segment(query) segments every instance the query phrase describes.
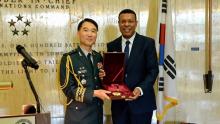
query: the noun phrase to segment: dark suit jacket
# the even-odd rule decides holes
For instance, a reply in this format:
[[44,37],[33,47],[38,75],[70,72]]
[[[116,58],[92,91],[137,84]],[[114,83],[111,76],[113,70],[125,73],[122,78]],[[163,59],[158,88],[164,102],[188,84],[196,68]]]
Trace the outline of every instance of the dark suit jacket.
[[[114,101],[112,101],[112,111],[118,113],[116,112],[121,110],[119,109],[125,106],[128,105],[132,113],[137,114],[146,112],[150,112],[156,109],[156,103],[154,90],[153,86],[157,77],[159,71],[158,67],[157,54],[156,55],[155,41],[152,39],[148,37],[143,36],[136,33],[136,34],[127,64],[127,68],[125,74],[125,82],[129,88],[133,91],[135,87],[140,87],[143,91],[143,96],[140,96],[137,100],[126,102],[122,100]],[[107,51],[110,52],[122,52],[122,37],[120,37],[107,44]]]
[[[68,105],[66,109],[65,120],[65,124],[103,124],[103,112],[102,107],[103,103],[100,99],[96,98],[93,97],[93,90],[102,88],[101,87],[101,81],[98,76],[99,71],[97,65],[98,62],[102,62],[102,58],[101,54],[94,51],[92,52],[93,60],[93,68],[95,69],[92,69],[88,60],[80,48],[78,46],[78,48],[70,52],[63,55],[61,60],[60,69],[60,82],[62,87],[63,85],[62,89],[67,98],[68,102],[72,100],[72,102]],[[84,92],[78,88],[80,88],[76,80],[71,72],[73,71],[76,73],[77,77],[80,81],[80,83],[83,83],[83,79],[85,84],[83,84],[85,91],[86,92]],[[70,56],[74,70],[71,69],[71,66],[67,67],[68,62],[67,60],[67,56]],[[69,69],[69,75],[67,75],[68,67]],[[67,79],[68,83],[64,86]],[[86,84],[85,82],[86,79]],[[81,99],[78,98],[83,98]]]

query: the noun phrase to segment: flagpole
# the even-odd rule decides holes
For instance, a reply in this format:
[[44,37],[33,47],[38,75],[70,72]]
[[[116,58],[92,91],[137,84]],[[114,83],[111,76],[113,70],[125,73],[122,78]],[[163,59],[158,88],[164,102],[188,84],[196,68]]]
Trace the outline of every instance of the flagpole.
[[209,1],[208,6],[209,7],[208,12],[209,13],[208,16],[209,14],[208,19],[209,19],[208,24],[209,24],[208,31],[208,35],[209,41],[208,39],[209,43],[208,41],[209,51],[209,68],[207,69],[212,70],[211,66],[212,64],[211,58],[212,54],[212,0],[207,0]]
[[211,52],[212,45],[211,47],[212,43],[211,45],[212,39],[212,0],[206,0],[206,34],[205,38],[207,42],[207,47],[208,51],[207,55],[208,53],[208,64],[207,62],[208,66],[208,70],[211,70],[211,58],[212,52],[211,54],[212,50]]
[[208,73],[203,75],[204,81],[204,87],[205,93],[211,93],[212,91],[213,78],[211,64],[212,66],[211,56],[212,58],[212,0],[206,0],[205,13],[206,16],[205,21],[205,71]]

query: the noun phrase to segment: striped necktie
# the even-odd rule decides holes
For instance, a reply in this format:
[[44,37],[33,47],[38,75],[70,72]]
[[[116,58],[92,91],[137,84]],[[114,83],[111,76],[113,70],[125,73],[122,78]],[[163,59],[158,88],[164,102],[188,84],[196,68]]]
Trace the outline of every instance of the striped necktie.
[[129,56],[129,47],[130,41],[126,41],[126,45],[124,50],[125,56],[125,64],[126,66]]

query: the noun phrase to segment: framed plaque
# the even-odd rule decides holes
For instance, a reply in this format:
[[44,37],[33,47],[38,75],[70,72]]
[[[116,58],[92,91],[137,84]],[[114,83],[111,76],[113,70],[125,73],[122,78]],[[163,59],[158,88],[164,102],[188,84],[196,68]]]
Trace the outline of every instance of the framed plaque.
[[128,97],[133,95],[132,93],[124,82],[124,73],[125,67],[124,63],[125,59],[125,53],[121,52],[106,52],[108,53],[104,53],[103,59],[103,67],[105,71],[106,75],[103,79],[103,80],[102,84],[105,90],[111,91],[111,94],[109,95],[112,100],[124,99],[128,98]]

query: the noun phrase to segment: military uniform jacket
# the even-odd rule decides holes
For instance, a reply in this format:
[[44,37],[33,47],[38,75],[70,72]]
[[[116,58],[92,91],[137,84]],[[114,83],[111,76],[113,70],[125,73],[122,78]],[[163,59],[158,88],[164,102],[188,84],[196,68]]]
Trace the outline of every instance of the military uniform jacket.
[[100,89],[101,87],[101,81],[98,76],[99,70],[97,66],[98,63],[102,62],[102,58],[101,54],[94,51],[92,51],[93,63],[93,68],[91,65],[85,55],[82,51],[80,47],[76,48],[78,49],[73,50],[70,52],[63,55],[61,59],[60,70],[60,80],[61,88],[66,96],[67,98],[67,105],[65,117],[65,124],[102,124],[103,122],[103,113],[102,106],[103,102],[100,99],[93,97],[93,93],[95,89]]

